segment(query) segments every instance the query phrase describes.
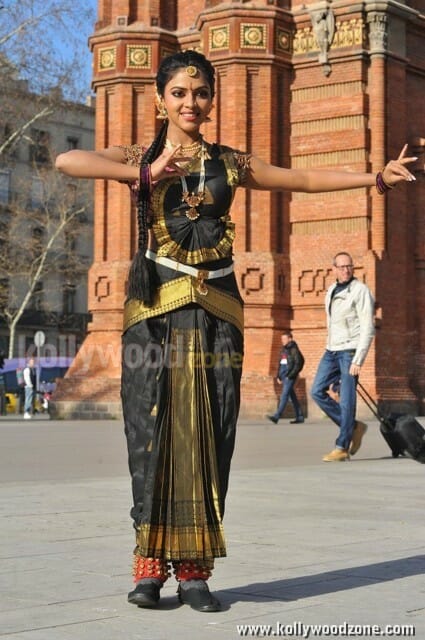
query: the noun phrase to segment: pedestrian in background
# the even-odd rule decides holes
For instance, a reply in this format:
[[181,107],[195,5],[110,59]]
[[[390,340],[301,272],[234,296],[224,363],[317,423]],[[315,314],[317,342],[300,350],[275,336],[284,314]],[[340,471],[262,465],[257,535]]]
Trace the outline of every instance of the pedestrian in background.
[[272,415],[266,417],[276,425],[282,416],[285,410],[288,400],[291,400],[295,413],[295,419],[290,421],[293,424],[304,422],[304,417],[301,406],[297,397],[294,387],[298,377],[304,365],[304,358],[297,344],[293,339],[292,332],[288,330],[283,332],[281,337],[282,347],[280,353],[277,375],[277,380],[278,384],[282,385],[282,389],[277,411]]
[[24,419],[31,419],[33,414],[33,409],[34,397],[36,385],[36,370],[34,366],[34,359],[30,358],[27,363],[23,370],[25,399],[24,402]]
[[0,350],[0,415],[6,415],[7,411],[6,404],[6,387],[5,378],[2,370],[4,366],[5,360],[5,354],[3,350]]
[[[374,322],[374,299],[368,287],[354,276],[354,267],[351,255],[345,252],[340,252],[333,258],[333,270],[337,281],[330,286],[326,294],[325,303],[328,330],[326,349],[320,361],[311,391],[312,398],[330,419],[338,425],[339,432],[334,449],[323,457],[323,461],[329,462],[346,460],[357,452],[361,445],[362,439],[368,426],[355,418],[356,410],[356,388],[360,371],[368,352],[375,333]],[[329,392],[330,387],[339,379],[339,403]]]

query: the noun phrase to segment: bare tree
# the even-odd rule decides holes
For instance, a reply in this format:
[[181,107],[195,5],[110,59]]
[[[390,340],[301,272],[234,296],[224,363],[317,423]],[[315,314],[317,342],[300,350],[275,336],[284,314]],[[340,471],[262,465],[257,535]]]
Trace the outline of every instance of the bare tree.
[[[37,121],[49,116],[64,99],[80,102],[91,92],[87,82],[81,82],[81,78],[87,79],[87,66],[91,57],[84,34],[89,32],[95,18],[93,0],[89,2],[70,0],[3,0],[0,6],[0,81],[2,88],[2,130],[0,130],[0,160],[4,153],[12,151],[20,140]],[[33,108],[28,118],[19,117],[13,122],[7,117],[16,107],[16,98],[22,90],[31,92],[33,96]],[[7,118],[7,127],[3,124]]]
[[[38,310],[48,311],[62,308],[62,297],[68,281],[77,282],[86,275],[88,267],[88,257],[84,258],[77,245],[81,237],[87,229],[87,221],[90,215],[91,199],[90,192],[82,190],[82,183],[78,185],[79,202],[76,201],[77,188],[71,181],[65,182],[64,177],[49,169],[39,169],[37,173],[37,191],[33,191],[30,203],[24,189],[18,190],[15,197],[0,218],[0,313],[9,328],[9,343],[8,358],[13,357],[15,342],[16,328],[24,312],[30,304]],[[41,300],[36,300],[43,292],[38,285],[48,282],[48,293],[50,300],[44,307]]]
[[69,122],[71,128],[78,129],[77,123],[86,117],[82,103],[90,92],[87,68],[91,58],[86,37],[94,28],[94,0],[1,0],[0,5],[0,305],[0,316],[9,328],[9,358],[13,356],[17,325],[27,309],[40,307],[43,286],[50,302],[43,311],[58,308],[64,286],[69,289],[86,276],[90,251],[77,251],[82,235],[87,240],[87,222],[92,216],[92,188],[83,183],[73,184],[71,180],[54,172],[52,159],[58,152],[66,150],[63,122]]

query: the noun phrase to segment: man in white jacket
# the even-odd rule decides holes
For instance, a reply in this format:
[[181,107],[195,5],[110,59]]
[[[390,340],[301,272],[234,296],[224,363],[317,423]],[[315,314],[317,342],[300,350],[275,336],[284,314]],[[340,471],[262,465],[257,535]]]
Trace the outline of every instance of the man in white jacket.
[[[333,266],[337,281],[327,290],[325,302],[328,332],[326,349],[319,364],[311,392],[312,397],[322,410],[338,425],[340,430],[333,450],[322,458],[325,462],[345,461],[357,452],[367,428],[365,424],[355,419],[356,407],[356,387],[361,367],[366,357],[375,333],[374,322],[374,299],[368,287],[354,277],[354,267],[352,257],[347,252],[340,252],[334,257]],[[339,403],[327,393],[330,385],[339,379],[340,383]]]

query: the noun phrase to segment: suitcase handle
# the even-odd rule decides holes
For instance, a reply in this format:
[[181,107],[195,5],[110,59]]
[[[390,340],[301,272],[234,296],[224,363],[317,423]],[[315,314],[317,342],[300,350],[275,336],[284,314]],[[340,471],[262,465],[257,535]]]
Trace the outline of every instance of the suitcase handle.
[[380,415],[377,403],[376,402],[362,384],[358,380],[357,387],[357,392],[360,397],[369,409],[373,414],[381,423],[385,424],[384,418]]

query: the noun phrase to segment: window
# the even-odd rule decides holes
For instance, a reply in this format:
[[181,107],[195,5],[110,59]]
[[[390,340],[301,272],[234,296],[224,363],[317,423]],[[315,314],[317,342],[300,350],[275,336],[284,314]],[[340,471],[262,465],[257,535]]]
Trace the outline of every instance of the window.
[[70,314],[75,312],[75,303],[76,289],[76,285],[68,282],[63,286],[63,314]]
[[32,129],[31,136],[32,143],[30,145],[30,161],[36,165],[49,165],[51,161],[49,149],[50,138],[50,134],[45,131],[37,129]]
[[71,208],[75,206],[77,201],[77,188],[76,184],[68,183],[65,188],[64,199],[67,207]]
[[0,204],[8,204],[10,196],[10,172],[6,170],[0,170]]
[[14,140],[10,140],[14,132],[9,124],[5,124],[2,131],[0,133],[1,142],[6,144],[4,148],[4,153],[12,156],[13,157],[17,157],[16,139],[14,135]]
[[32,308],[37,311],[42,311],[44,306],[44,288],[43,283],[40,281],[36,283],[32,296]]
[[79,141],[78,137],[72,136],[68,136],[66,140],[67,144],[67,150],[71,150],[79,148]]
[[42,206],[44,198],[44,190],[43,181],[37,176],[33,176],[31,184],[31,208],[38,208]]

